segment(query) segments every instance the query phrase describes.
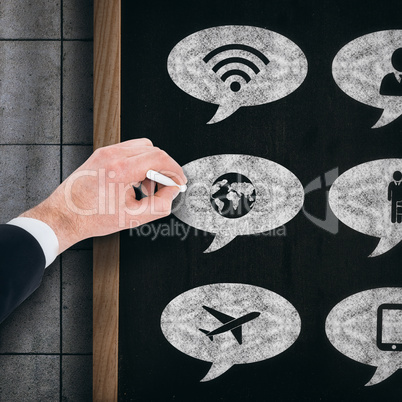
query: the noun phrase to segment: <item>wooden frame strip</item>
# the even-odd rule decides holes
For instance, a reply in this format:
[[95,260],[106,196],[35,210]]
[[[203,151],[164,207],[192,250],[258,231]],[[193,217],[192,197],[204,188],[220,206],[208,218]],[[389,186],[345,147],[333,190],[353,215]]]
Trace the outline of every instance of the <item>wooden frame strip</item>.
[[[118,338],[119,302],[119,235],[115,234],[110,236],[94,239],[93,250],[93,401],[117,401],[118,395]],[[120,142],[121,77],[121,0],[94,0],[94,7],[94,142],[94,149],[115,143]]]

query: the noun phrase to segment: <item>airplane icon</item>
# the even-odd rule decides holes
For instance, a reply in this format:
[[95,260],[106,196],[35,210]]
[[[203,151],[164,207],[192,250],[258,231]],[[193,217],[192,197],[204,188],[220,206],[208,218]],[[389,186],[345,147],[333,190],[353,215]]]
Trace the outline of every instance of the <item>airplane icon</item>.
[[206,306],[202,306],[204,309],[220,321],[223,325],[219,327],[212,331],[205,330],[200,328],[199,330],[208,336],[211,341],[213,341],[213,336],[224,333],[224,332],[231,331],[234,336],[239,344],[242,344],[242,325],[258,317],[262,313],[256,312],[252,312],[235,319],[235,318],[218,311]]

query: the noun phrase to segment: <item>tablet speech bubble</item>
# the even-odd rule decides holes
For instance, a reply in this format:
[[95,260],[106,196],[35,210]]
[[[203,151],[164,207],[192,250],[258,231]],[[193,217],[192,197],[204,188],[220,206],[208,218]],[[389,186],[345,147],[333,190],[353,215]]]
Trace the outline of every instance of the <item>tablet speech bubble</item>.
[[225,119],[235,112],[239,107],[258,105],[269,103],[287,96],[298,88],[304,80],[307,74],[307,61],[301,49],[294,43],[285,37],[269,30],[252,26],[241,26],[233,25],[209,28],[195,33],[181,40],[173,49],[169,55],[167,65],[169,75],[177,86],[185,92],[198,99],[211,103],[220,105],[217,111],[208,124],[216,123]]
[[161,329],[168,342],[183,353],[204,361],[213,362],[208,374],[200,381],[204,382],[217,378],[235,364],[244,364],[261,361],[276,356],[290,347],[298,338],[301,328],[301,321],[298,313],[291,303],[276,293],[260,287],[236,283],[219,283],[195,288],[179,295],[168,304],[161,315]]
[[377,288],[355,294],[343,300],[332,309],[326,320],[325,328],[328,339],[337,350],[352,359],[361,363],[377,367],[375,373],[366,386],[374,385],[383,381],[402,367],[402,351],[395,351],[402,345],[402,288]]
[[[386,30],[364,35],[350,42],[340,50],[333,61],[332,72],[336,83],[347,95],[360,102],[383,110],[383,114],[372,128],[377,128],[387,125],[402,114],[402,86],[398,83],[399,77],[402,73],[402,53],[397,60],[393,59],[394,53],[402,47],[402,30]],[[393,91],[392,86],[400,88]]]
[[380,241],[375,250],[371,253],[370,257],[378,256],[390,250],[402,240],[402,191],[401,174],[399,180],[394,180],[398,177],[398,172],[402,172],[402,159],[382,159],[361,164],[346,171],[333,184],[329,193],[329,204],[336,217],[346,225],[359,232],[375,237],[379,237]]
[[213,242],[205,252],[215,251],[223,247],[239,235],[245,235],[265,232],[279,227],[292,219],[302,207],[304,199],[304,191],[302,185],[295,175],[283,166],[269,160],[258,157],[238,154],[227,154],[206,157],[193,161],[183,166],[183,170],[188,180],[186,192],[179,195],[173,202],[172,213],[178,218],[192,227],[208,232],[216,234]]

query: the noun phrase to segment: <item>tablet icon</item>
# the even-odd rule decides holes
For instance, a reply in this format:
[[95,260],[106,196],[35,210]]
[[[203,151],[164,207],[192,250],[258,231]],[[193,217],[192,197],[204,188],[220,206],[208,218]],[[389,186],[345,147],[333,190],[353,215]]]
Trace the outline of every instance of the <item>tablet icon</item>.
[[383,304],[378,307],[377,316],[377,345],[379,349],[386,351],[402,351],[402,304]]
[[325,331],[330,342],[339,352],[352,359],[364,364],[376,367],[376,371],[366,386],[370,386],[381,383],[402,368],[402,310],[402,288],[388,287],[368,290],[351,295],[336,305],[328,314],[325,325]]

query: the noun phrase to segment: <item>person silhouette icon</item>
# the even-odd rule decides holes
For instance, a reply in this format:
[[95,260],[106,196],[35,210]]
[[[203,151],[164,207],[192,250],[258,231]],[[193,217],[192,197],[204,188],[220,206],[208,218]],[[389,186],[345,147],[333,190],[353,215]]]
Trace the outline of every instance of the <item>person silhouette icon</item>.
[[399,171],[395,171],[393,175],[394,181],[389,184],[388,189],[388,200],[391,201],[391,222],[394,223],[396,222],[401,223],[402,221],[402,173]]
[[402,96],[402,48],[398,48],[393,52],[391,59],[392,66],[394,67],[395,71],[386,75],[383,79],[381,83],[380,90],[380,95],[393,96]]

